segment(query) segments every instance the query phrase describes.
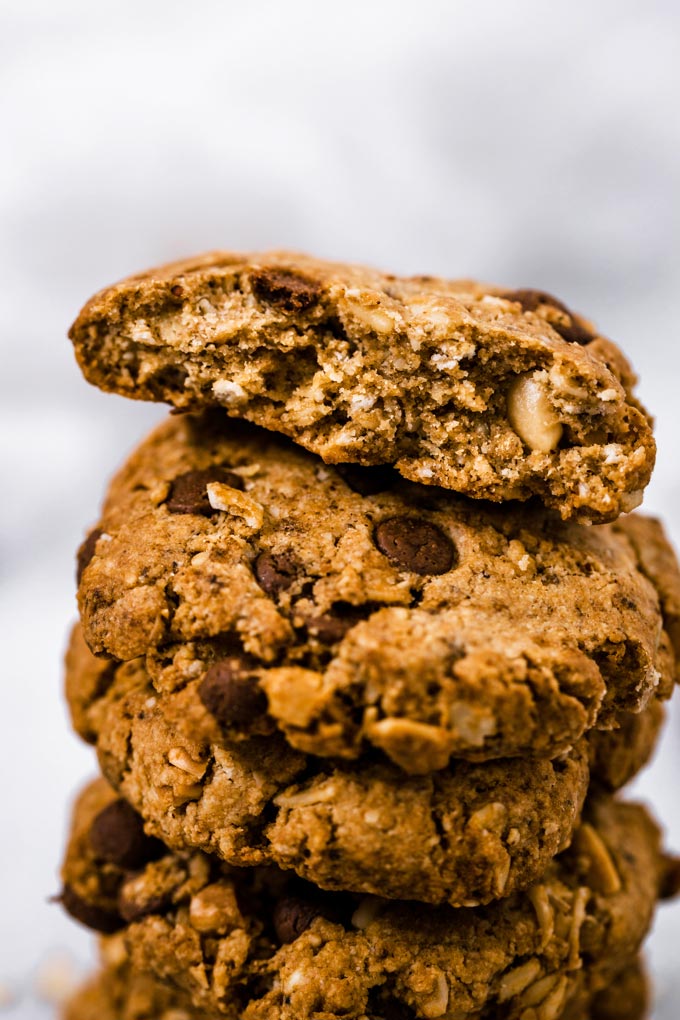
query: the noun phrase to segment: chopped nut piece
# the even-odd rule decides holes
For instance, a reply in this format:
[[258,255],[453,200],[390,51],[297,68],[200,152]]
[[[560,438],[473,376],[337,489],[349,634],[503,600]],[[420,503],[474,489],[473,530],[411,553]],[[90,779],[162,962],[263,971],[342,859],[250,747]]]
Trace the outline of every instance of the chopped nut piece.
[[213,933],[224,935],[235,928],[242,926],[243,919],[239,910],[233,887],[222,883],[216,883],[206,887],[191,898],[189,909],[189,917],[191,925],[202,934]]
[[611,895],[621,890],[621,880],[609,851],[596,829],[588,823],[583,823],[577,833],[573,845],[576,852],[588,859],[589,864],[588,877],[588,883],[593,890],[604,895]]
[[310,790],[303,790],[296,793],[282,794],[275,798],[275,802],[278,806],[283,807],[300,806],[308,804],[321,803],[332,800],[336,794],[336,789],[331,780],[322,786],[314,788]]
[[168,750],[168,760],[170,764],[195,778],[199,781],[204,775],[207,767],[205,763],[194,760],[183,747],[175,747]]
[[220,482],[212,482],[207,485],[208,500],[212,508],[242,518],[249,529],[254,532],[260,531],[264,522],[264,509],[259,503],[239,490]]
[[508,415],[511,426],[527,446],[533,451],[547,453],[556,448],[562,435],[563,427],[547,397],[546,392],[534,374],[521,376],[512,383],[507,396]]
[[490,831],[499,834],[503,832],[507,817],[507,809],[501,802],[491,802],[473,813],[468,821],[468,825]]
[[580,887],[577,892],[574,901],[572,919],[569,934],[569,944],[570,948],[569,959],[569,968],[574,969],[580,968],[580,931],[586,916],[586,909],[592,891],[586,887]]
[[398,764],[409,763],[411,771],[415,773],[414,760],[418,762],[417,772],[429,773],[445,767],[450,757],[450,746],[444,730],[430,725],[400,718],[385,718],[373,724],[370,728],[369,736],[372,742],[378,747],[382,748],[389,757]]
[[366,896],[361,901],[352,916],[351,921],[353,927],[363,930],[371,924],[384,908],[385,901],[375,896]]
[[545,885],[538,885],[528,889],[528,895],[535,912],[541,933],[541,940],[537,948],[539,952],[543,951],[553,937],[554,929],[554,911],[551,905],[547,889]]
[[504,974],[500,982],[498,994],[498,1001],[502,1003],[521,994],[527,987],[536,981],[541,973],[541,966],[538,958],[534,957]]
[[445,1014],[447,1009],[449,998],[449,987],[445,974],[441,972],[436,975],[434,990],[432,996],[421,1003],[421,1009],[424,1016],[433,1020]]
[[262,679],[261,684],[265,689],[268,698],[270,711],[277,718],[292,726],[305,727],[309,725],[324,702],[323,677],[320,673],[294,666],[270,669]]

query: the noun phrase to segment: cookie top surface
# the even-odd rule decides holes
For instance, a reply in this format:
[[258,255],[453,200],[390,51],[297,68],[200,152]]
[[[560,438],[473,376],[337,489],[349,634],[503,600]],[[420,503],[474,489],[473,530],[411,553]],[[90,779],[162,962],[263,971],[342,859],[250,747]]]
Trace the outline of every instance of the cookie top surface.
[[[597,970],[593,991],[605,986],[624,962],[633,959],[646,932],[669,865],[659,848],[659,832],[643,808],[603,799],[592,803],[571,849],[553,862],[537,884],[494,905],[473,909],[429,908],[419,904],[326,893],[271,868],[221,869],[202,854],[167,854],[132,874],[121,869],[117,895],[122,916],[122,936],[134,971],[153,974],[189,994],[197,1007],[244,1020],[298,1020],[377,1017],[425,1018],[488,1015],[496,1008],[510,1020],[526,1015],[526,1009],[547,1003],[541,1016],[558,1017],[579,983],[584,963]],[[89,852],[82,836],[108,804],[105,792],[89,794],[76,810],[78,837],[72,840],[69,856],[89,857],[89,870],[95,875],[100,863]]]
[[[612,525],[587,528],[567,522],[536,504],[495,506],[401,480],[396,473],[380,469],[332,468],[279,436],[215,415],[169,417],[137,450],[112,482],[100,522],[81,547],[79,603],[86,639],[94,652],[123,660],[143,656],[158,691],[172,690],[201,675],[206,679],[206,699],[234,734],[280,729],[295,748],[320,755],[355,757],[368,745],[380,748],[409,773],[443,768],[451,755],[477,760],[518,754],[555,755],[572,745],[591,725],[608,726],[612,711],[639,711],[653,695],[671,693],[673,665],[668,636],[662,628],[664,608],[680,589],[676,564],[668,547],[664,564],[644,562],[628,534],[628,517]],[[262,713],[240,711],[229,698],[249,686],[264,694]],[[635,531],[661,545],[663,533],[641,516]]]
[[249,256],[220,252],[164,266],[130,278],[98,294],[87,304],[69,332],[86,378],[104,389],[136,398],[166,401],[180,408],[223,407],[226,413],[286,434],[330,463],[393,464],[406,478],[482,498],[502,501],[537,496],[565,516],[598,522],[611,520],[638,504],[654,465],[655,447],[648,419],[633,396],[634,374],[618,348],[556,299],[539,291],[512,291],[471,282],[422,277],[400,278],[357,266],[330,263],[285,252]]
[[[458,905],[486,902],[528,885],[571,840],[589,783],[589,750],[584,741],[559,759],[528,761],[519,758],[481,763],[458,762],[427,776],[405,776],[398,767],[375,754],[356,763],[332,763],[294,751],[279,734],[236,741],[228,738],[199,698],[200,681],[192,681],[180,690],[159,695],[152,688],[140,660],[120,666],[105,693],[92,701],[81,717],[86,733],[95,733],[100,764],[109,781],[145,820],[146,830],[176,849],[199,848],[239,867],[274,863],[324,888]],[[66,884],[82,898],[80,885]]]

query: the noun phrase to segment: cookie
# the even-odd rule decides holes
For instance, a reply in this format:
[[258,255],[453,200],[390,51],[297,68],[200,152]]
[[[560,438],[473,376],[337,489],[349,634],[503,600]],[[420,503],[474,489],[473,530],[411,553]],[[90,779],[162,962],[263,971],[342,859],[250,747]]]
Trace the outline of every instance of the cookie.
[[129,964],[128,955],[124,945],[119,938],[112,937],[102,940],[101,952],[103,964],[100,971],[82,986],[69,1001],[62,1012],[62,1020],[215,1020],[215,1012],[206,1013],[194,1007],[189,997],[174,987],[170,980],[159,981],[151,975],[134,972]]
[[[86,728],[97,734],[97,750],[103,772],[119,793],[143,816],[148,831],[176,849],[199,848],[237,866],[276,864],[324,888],[458,905],[486,902],[529,884],[570,841],[589,785],[588,750],[584,741],[559,759],[511,759],[479,763],[459,762],[428,776],[406,777],[396,766],[375,756],[355,763],[326,763],[291,749],[280,735],[230,742],[201,702],[198,680],[173,693],[155,695],[140,661],[123,664],[105,695],[92,704]],[[71,890],[82,899],[82,883]]]
[[513,290],[429,277],[400,278],[359,267],[326,262],[284,252],[248,256],[218,252],[160,267],[103,290],[86,305],[69,332],[85,377],[103,389],[139,399],[166,401],[181,409],[220,406],[225,413],[285,434],[329,463],[391,464],[406,478],[484,499],[507,501],[537,496],[564,516],[595,522],[609,521],[638,504],[654,465],[655,449],[649,420],[632,393],[636,377],[619,349],[555,298],[536,290]]
[[[564,522],[537,504],[492,505],[403,481],[393,472],[375,469],[334,469],[282,438],[216,414],[170,417],[139,447],[113,481],[99,523],[80,549],[79,605],[86,639],[93,652],[125,661],[143,655],[157,690],[167,692],[201,675],[205,703],[232,736],[283,732],[292,746],[314,755],[354,758],[374,746],[410,774],[444,768],[451,756],[477,760],[528,754],[553,756],[571,747],[590,726],[609,727],[616,711],[640,711],[654,695],[669,696],[673,682],[673,658],[663,621],[666,606],[675,607],[680,589],[677,566],[656,522],[635,516],[635,543],[628,537],[629,520],[590,528]],[[645,535],[665,555],[661,579],[637,550]]]
[[[73,997],[62,1014],[62,1020],[214,1020],[215,1014],[196,1010],[182,993],[173,989],[167,982],[133,972],[128,963],[107,965]],[[614,975],[609,986],[594,994],[590,994],[590,985],[597,982],[597,968],[585,964],[578,982],[581,987],[569,991],[565,1007],[556,1020],[645,1020],[648,999],[646,974],[639,960],[628,962],[621,972]],[[401,1019],[405,1013],[385,1012],[384,1020]],[[465,1014],[463,1020],[473,1020],[473,1014]],[[372,1016],[369,1020],[383,1020],[383,1018]]]
[[[486,907],[455,909],[321,891],[274,868],[232,869],[198,853],[168,854],[131,873],[121,867],[118,894],[122,937],[134,972],[153,974],[190,997],[197,1008],[244,1020],[290,1020],[374,1018],[503,1017],[507,1020],[553,1020],[567,1007],[571,995],[582,991],[584,966],[591,967],[591,995],[608,986],[614,974],[635,957],[671,863],[661,852],[659,832],[644,808],[604,799],[591,802],[571,849],[552,862],[541,879],[528,890]],[[95,874],[100,864],[81,834],[71,842],[64,874],[69,879],[69,861],[81,854]],[[80,833],[99,816],[86,813],[77,826]]]

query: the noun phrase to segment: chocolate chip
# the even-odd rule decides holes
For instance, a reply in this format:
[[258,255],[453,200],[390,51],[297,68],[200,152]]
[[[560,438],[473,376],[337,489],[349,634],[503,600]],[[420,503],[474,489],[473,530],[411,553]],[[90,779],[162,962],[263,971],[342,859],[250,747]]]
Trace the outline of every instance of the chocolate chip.
[[175,478],[172,482],[169,496],[166,502],[168,511],[175,514],[192,514],[208,516],[217,512],[211,505],[208,498],[207,485],[214,482],[218,482],[229,486],[235,489],[242,490],[244,486],[241,477],[219,466],[206,469],[190,471]]
[[342,602],[335,604],[329,612],[318,616],[306,618],[305,624],[308,634],[323,644],[332,645],[342,640],[347,632],[360,621],[367,618],[377,607],[373,604],[367,604],[356,606]]
[[306,628],[309,634],[323,644],[328,645],[332,645],[341,641],[347,632],[353,625],[353,621],[338,618],[329,614],[325,614],[320,616],[308,619],[306,622]]
[[129,869],[138,868],[162,854],[162,844],[157,840],[148,836],[144,831],[142,819],[124,799],[120,798],[107,805],[95,818],[90,828],[89,835],[90,845],[96,856],[119,867]]
[[96,544],[104,532],[99,528],[94,528],[88,535],[78,549],[76,558],[77,562],[76,581],[79,586],[84,572],[91,561],[95,553]]
[[242,663],[237,659],[232,658],[217,661],[206,672],[199,686],[199,695],[202,703],[220,725],[226,728],[234,724],[244,725],[254,718],[264,715],[267,710],[267,698],[254,677],[244,674],[241,670]]
[[275,596],[280,592],[289,588],[293,583],[298,574],[299,566],[292,555],[286,552],[276,554],[268,552],[262,552],[255,560],[253,566],[255,578],[262,589],[270,596]]
[[393,517],[381,522],[376,526],[374,534],[375,542],[380,551],[399,567],[423,575],[442,574],[451,569],[455,560],[455,552],[452,542],[440,528],[428,521],[419,518],[401,517]]
[[123,887],[118,898],[118,906],[121,916],[128,924],[151,914],[164,912],[172,905],[171,894],[156,895],[147,899],[134,899],[131,895],[126,895],[125,887]]
[[680,858],[667,856],[663,860],[663,869],[659,892],[659,898],[663,900],[673,898],[680,893]]
[[80,923],[100,933],[111,934],[121,929],[124,925],[123,920],[118,912],[112,911],[87,902],[78,895],[69,885],[65,885],[59,900],[70,915]]
[[277,937],[282,944],[290,943],[296,940],[311,924],[316,917],[321,916],[321,911],[319,907],[309,900],[294,896],[290,896],[282,899],[275,905],[273,915],[273,922]]
[[252,272],[250,278],[252,289],[256,297],[264,303],[275,306],[287,312],[293,313],[305,311],[317,302],[321,294],[319,286],[313,281],[291,271],[274,268],[264,268]]
[[398,480],[398,475],[390,465],[379,465],[368,467],[355,464],[340,464],[335,466],[338,473],[350,489],[363,496],[370,496],[393,488]]
[[536,290],[526,289],[521,289],[504,293],[503,298],[520,303],[524,311],[534,311],[541,305],[546,305],[558,309],[567,315],[570,321],[570,325],[554,322],[550,322],[551,326],[564,340],[582,345],[588,344],[595,338],[595,334],[588,330],[571,310],[560,301],[548,293]]

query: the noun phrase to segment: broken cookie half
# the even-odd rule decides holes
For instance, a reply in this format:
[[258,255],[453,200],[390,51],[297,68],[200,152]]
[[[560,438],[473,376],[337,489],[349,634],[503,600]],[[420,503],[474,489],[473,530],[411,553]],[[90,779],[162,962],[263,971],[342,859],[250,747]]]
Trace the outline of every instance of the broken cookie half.
[[69,332],[85,377],[103,389],[139,399],[165,401],[182,410],[221,406],[225,412],[287,435],[331,464],[392,465],[407,479],[494,501],[538,497],[564,517],[594,522],[610,521],[638,505],[654,465],[655,447],[649,419],[633,395],[634,373],[618,348],[558,300],[536,290],[505,290],[472,282],[422,277],[401,278],[361,267],[328,262],[285,252],[246,255],[218,252],[175,263],[129,278],[97,294],[85,307]]

